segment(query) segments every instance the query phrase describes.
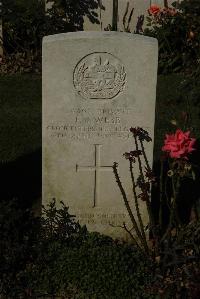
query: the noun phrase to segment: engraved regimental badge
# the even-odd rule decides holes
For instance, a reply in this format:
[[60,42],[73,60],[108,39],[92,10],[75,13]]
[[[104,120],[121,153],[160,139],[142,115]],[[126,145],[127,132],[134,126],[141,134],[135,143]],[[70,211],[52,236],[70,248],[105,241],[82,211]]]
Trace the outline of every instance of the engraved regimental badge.
[[124,67],[119,59],[109,53],[103,53],[93,53],[86,56],[79,61],[74,70],[73,78],[74,86],[80,95],[86,99],[111,99],[118,95],[124,88],[126,81],[126,73]]

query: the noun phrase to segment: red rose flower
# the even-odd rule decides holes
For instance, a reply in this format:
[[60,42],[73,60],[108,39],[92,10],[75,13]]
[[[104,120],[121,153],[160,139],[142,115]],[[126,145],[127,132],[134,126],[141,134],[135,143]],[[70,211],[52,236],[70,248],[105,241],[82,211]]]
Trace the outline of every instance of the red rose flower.
[[157,15],[161,10],[159,6],[155,4],[152,4],[148,10],[149,14],[153,15]]
[[190,131],[184,133],[182,130],[178,129],[175,133],[176,134],[169,134],[171,135],[166,134],[166,138],[164,142],[164,146],[162,147],[162,151],[168,152],[170,157],[173,158],[179,158],[188,159],[187,154],[195,150],[195,148],[193,148],[193,146],[196,141],[196,139],[192,138],[190,138]]

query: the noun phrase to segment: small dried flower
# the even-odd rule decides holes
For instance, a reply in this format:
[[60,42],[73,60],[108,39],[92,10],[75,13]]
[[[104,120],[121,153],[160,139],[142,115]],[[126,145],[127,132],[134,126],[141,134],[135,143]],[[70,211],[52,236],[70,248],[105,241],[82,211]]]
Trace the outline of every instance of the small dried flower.
[[154,175],[153,171],[151,169],[145,168],[145,177],[151,182],[155,182],[156,178]]
[[132,132],[134,136],[138,136],[138,135],[140,128],[138,127],[134,127],[136,128],[131,127],[130,130],[131,134]]
[[141,141],[145,141],[144,140],[148,142],[152,141],[152,140],[147,131],[139,127],[134,127],[136,128],[131,127],[130,130],[130,132],[132,132],[134,137],[138,137]]
[[142,155],[142,151],[140,150],[133,150],[135,151],[131,151],[130,154],[130,155],[134,157],[139,157],[137,156]]
[[171,177],[175,174],[174,173],[172,170],[169,170],[167,173],[168,176]]
[[137,180],[137,184],[136,184],[141,190],[145,192],[149,192],[150,190],[150,183],[149,182],[145,182],[141,176],[139,176]]
[[144,192],[142,192],[142,193],[138,195],[138,198],[142,200],[142,201],[146,201],[150,198],[149,197],[148,193]]
[[125,152],[123,155],[125,158],[135,163],[136,160],[134,159],[140,155],[142,155],[142,151],[138,150],[135,150],[130,152]]
[[177,126],[177,121],[174,119],[173,118],[170,122],[172,125]]
[[125,152],[123,155],[125,158],[126,159],[133,162],[134,164],[135,162],[135,158],[130,154],[132,153]]
[[118,163],[116,162],[113,163],[113,168],[117,169],[116,168],[118,167]]
[[195,33],[191,30],[190,31],[188,34],[188,39],[191,40],[195,37]]
[[139,175],[137,179],[137,187],[138,185],[140,189],[143,183],[143,179],[141,175]]
[[190,171],[192,167],[191,164],[187,163],[184,165],[185,172],[186,171]]

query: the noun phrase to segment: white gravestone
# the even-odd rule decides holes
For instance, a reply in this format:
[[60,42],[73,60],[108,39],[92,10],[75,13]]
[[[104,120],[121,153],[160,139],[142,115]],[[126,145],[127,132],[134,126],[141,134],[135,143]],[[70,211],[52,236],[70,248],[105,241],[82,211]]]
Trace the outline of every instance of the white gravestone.
[[[119,164],[119,170],[121,179],[131,204],[133,200],[128,161],[124,159],[123,153],[134,149],[132,135],[129,131],[130,127],[140,126],[148,130],[152,138],[154,133],[154,125],[156,90],[158,48],[156,39],[127,33],[111,32],[78,32],[76,33],[66,33],[45,37],[43,44],[43,202],[45,206],[53,198],[64,201],[69,208],[70,213],[75,214],[81,224],[86,224],[89,230],[104,233],[116,238],[126,238],[125,231],[119,227],[125,222],[130,225],[122,197],[116,182],[112,169],[114,160]],[[146,150],[151,163],[153,158],[153,143],[148,143]],[[145,203],[141,202],[143,220],[147,221]]]

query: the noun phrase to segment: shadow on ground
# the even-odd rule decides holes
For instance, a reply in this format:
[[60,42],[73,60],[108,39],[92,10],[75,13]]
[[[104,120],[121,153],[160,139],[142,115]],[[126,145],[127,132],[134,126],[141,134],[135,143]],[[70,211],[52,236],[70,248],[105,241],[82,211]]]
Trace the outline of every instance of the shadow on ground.
[[17,198],[22,208],[28,208],[37,206],[38,209],[41,201],[42,177],[42,153],[41,149],[39,149],[31,153],[23,156],[19,158],[14,161],[1,163],[0,166],[0,178],[1,176],[0,199],[3,200],[12,200],[13,198]]

